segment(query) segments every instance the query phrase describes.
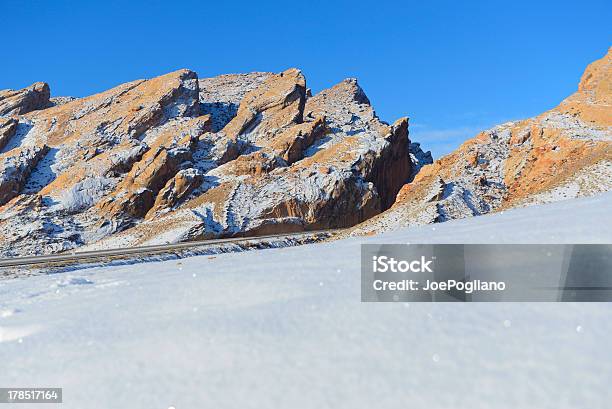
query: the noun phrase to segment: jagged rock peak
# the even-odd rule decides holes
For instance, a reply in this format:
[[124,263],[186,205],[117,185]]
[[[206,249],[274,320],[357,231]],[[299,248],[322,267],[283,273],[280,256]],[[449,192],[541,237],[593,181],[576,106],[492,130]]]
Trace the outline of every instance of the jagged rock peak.
[[260,86],[262,82],[275,74],[266,72],[255,72],[246,74],[226,74],[215,77],[199,79],[201,113],[211,115],[212,127],[213,132],[218,132],[236,115],[239,105],[246,93]]
[[0,116],[21,115],[36,110],[45,108],[49,105],[50,93],[50,89],[48,84],[43,82],[37,82],[27,87],[19,90],[0,90]]
[[354,234],[374,233],[403,227],[480,215],[510,208],[592,195],[612,189],[612,55],[609,49],[607,55],[589,65],[581,79],[578,91],[564,100],[559,106],[533,118],[506,123],[482,132],[451,153],[422,168],[413,181],[402,188],[392,208],[355,228]]
[[136,80],[85,98],[54,100],[45,109],[0,119],[0,207],[0,254],[13,255],[56,252],[83,246],[98,248],[183,241],[206,238],[352,226],[388,208],[417,165],[410,157],[407,117],[389,125],[377,118],[363,90],[354,79],[348,79],[313,96],[300,69],[291,68],[281,73],[235,74],[199,79],[194,71],[180,70],[148,80]]
[[359,85],[357,79],[353,78],[347,78],[330,88],[322,91],[314,97],[323,99],[330,95],[334,95],[335,100],[340,96],[343,99],[337,102],[353,103],[371,105],[370,101],[363,90]]
[[567,98],[556,108],[552,110],[548,116],[550,121],[566,127],[573,127],[572,122],[580,121],[578,122],[594,125],[612,127],[612,51],[608,50],[608,53],[602,58],[588,65],[583,74],[578,87],[578,91]]
[[583,74],[579,83],[578,90],[582,92],[593,92],[596,101],[603,103],[610,103],[612,96],[612,47],[610,47],[606,55],[602,58],[588,65]]
[[303,119],[304,107],[306,100],[306,81],[300,70],[292,68],[278,74],[271,76],[262,82],[260,86],[246,93],[239,106],[236,116],[223,128],[223,132],[231,138],[236,139],[245,134],[250,134],[249,138],[262,138],[278,132],[287,126],[301,123]]

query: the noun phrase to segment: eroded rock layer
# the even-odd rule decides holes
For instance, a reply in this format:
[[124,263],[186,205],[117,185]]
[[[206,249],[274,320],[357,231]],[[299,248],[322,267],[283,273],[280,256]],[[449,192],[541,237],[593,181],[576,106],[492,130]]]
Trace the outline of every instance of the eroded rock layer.
[[403,187],[391,209],[354,228],[352,234],[370,234],[402,227],[468,217],[514,207],[592,195],[600,192],[612,190],[612,48],[605,57],[588,66],[578,86],[578,91],[566,99],[557,107],[534,118],[504,124],[479,134],[452,153],[423,168],[412,181]]
[[[173,242],[223,236],[248,235],[350,226],[368,219],[391,206],[398,192],[414,173],[417,164],[408,137],[408,119],[401,119],[390,125],[379,120],[360,86],[352,78],[311,97],[303,74],[295,68],[278,74],[266,73],[238,74],[199,80],[194,71],[182,70],[148,80],[137,80],[86,98],[50,98],[47,86],[0,93],[0,221],[0,253],[10,256],[59,252],[82,246],[98,248]],[[38,101],[30,94],[41,89],[47,93]]]
[[38,82],[20,90],[0,90],[0,115],[18,115],[45,108],[50,105],[50,90],[48,84],[42,82]]

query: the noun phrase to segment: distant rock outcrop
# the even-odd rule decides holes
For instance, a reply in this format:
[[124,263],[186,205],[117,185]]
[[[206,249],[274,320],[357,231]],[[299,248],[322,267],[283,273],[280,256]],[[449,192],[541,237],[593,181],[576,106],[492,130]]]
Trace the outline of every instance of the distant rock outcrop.
[[594,194],[612,188],[612,139],[611,53],[588,67],[576,92],[557,107],[535,118],[504,124],[479,134],[454,152],[436,161],[408,138],[408,118],[401,118],[389,125],[379,119],[356,79],[347,79],[312,96],[302,72],[293,68],[280,73],[233,74],[200,80],[194,71],[181,70],[148,80],[137,80],[85,98],[50,98],[48,85],[39,83],[20,91],[0,91],[0,255],[9,256],[58,252],[84,246],[91,249],[184,241],[206,238],[286,232],[355,226],[351,234],[368,234],[405,226],[443,221],[487,213],[511,207]]
[[[216,166],[207,172],[202,168],[202,185],[196,189],[189,185],[189,190],[197,190],[185,203],[173,211],[157,205],[147,216],[147,221],[103,242],[98,246],[111,246],[114,239],[133,244],[164,240],[171,234],[183,240],[229,235],[255,235],[291,231],[349,226],[369,218],[388,207],[410,174],[412,167],[408,151],[407,119],[400,120],[393,126],[386,125],[376,117],[364,93],[354,80],[348,80],[311,98],[307,97],[304,77],[298,70],[292,69],[265,79],[259,87],[246,93],[235,116],[221,131],[204,135],[203,140],[225,141],[222,146],[233,146],[235,159],[227,160],[228,154],[216,155]],[[166,197],[174,198],[177,180],[170,182],[156,203],[166,203]],[[153,217],[155,211],[159,217]]]
[[9,155],[0,155],[0,205],[4,204],[19,194],[31,172],[38,162],[48,151],[47,145],[31,145],[17,148],[11,151]]
[[0,116],[18,115],[45,108],[49,105],[50,91],[48,84],[41,82],[37,82],[28,87],[18,90],[0,90]]
[[215,133],[220,130],[231,121],[236,114],[241,101],[246,93],[260,86],[262,82],[274,74],[270,73],[255,72],[246,74],[227,74],[199,80],[199,92],[202,114],[207,114],[211,116],[212,124],[212,129]]
[[437,222],[483,214],[509,208],[591,195],[612,189],[612,47],[605,57],[589,65],[581,79],[577,92],[566,99],[557,107],[534,118],[504,124],[481,133],[450,154],[423,168],[412,182],[403,187],[392,208],[353,229],[353,234],[368,234],[407,226]]
[[148,80],[137,80],[87,98],[49,98],[48,94],[37,104],[25,104],[27,92],[19,100],[7,90],[1,93],[13,97],[0,121],[0,254],[9,255],[51,253],[86,245],[92,248],[171,242],[203,238],[353,226],[387,209],[418,164],[411,161],[407,118],[388,125],[378,119],[362,89],[351,78],[312,97],[301,72],[293,68],[278,74],[262,73],[224,75],[202,80],[192,71],[182,70]]

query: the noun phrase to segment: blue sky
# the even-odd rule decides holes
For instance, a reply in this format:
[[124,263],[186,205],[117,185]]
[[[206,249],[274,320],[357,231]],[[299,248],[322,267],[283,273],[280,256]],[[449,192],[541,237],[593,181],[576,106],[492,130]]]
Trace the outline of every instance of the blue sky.
[[390,122],[405,114],[411,118],[411,137],[438,156],[448,152],[480,130],[507,120],[532,116],[552,107],[575,90],[582,71],[589,62],[601,57],[612,44],[612,1],[389,1],[270,1],[261,3],[249,1],[103,1],[97,2],[69,1],[0,1],[0,32],[4,41],[0,71],[0,88],[20,88],[36,81],[48,81],[54,95],[85,96],[133,79],[151,77],[181,68],[192,68],[202,77],[232,72],[271,71],[277,72],[294,66],[302,69],[311,88],[316,92],[348,77],[357,77],[381,117]]

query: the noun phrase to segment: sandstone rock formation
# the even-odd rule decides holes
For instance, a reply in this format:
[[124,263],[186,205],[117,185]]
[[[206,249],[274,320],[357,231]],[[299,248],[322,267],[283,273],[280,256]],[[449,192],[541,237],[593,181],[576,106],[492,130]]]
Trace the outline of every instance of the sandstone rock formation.
[[17,128],[18,121],[14,118],[6,118],[0,117],[0,150],[5,146],[13,135],[14,135]]
[[[213,139],[229,140],[229,145],[236,146],[237,158],[223,163],[217,158],[217,166],[204,173],[202,185],[190,199],[173,211],[154,209],[160,217],[147,216],[147,221],[98,244],[98,247],[112,246],[113,240],[133,244],[165,241],[170,238],[184,240],[213,237],[221,235],[255,235],[291,231],[349,226],[369,218],[388,207],[412,170],[408,149],[407,120],[403,119],[390,126],[383,123],[376,117],[365,95],[355,80],[347,80],[311,98],[307,98],[304,78],[298,70],[293,69],[267,78],[260,87],[245,94],[235,117]],[[173,193],[164,193],[170,189],[175,190],[176,181],[171,181],[163,194],[172,197]]]
[[589,65],[581,79],[577,92],[566,99],[557,107],[534,118],[504,124],[479,134],[452,153],[423,168],[412,182],[403,187],[393,207],[380,215],[354,228],[353,234],[369,234],[406,226],[443,221],[483,214],[513,207],[591,195],[612,189],[612,47],[605,57]]
[[38,82],[28,87],[18,90],[0,90],[0,116],[18,115],[45,108],[49,105],[50,91],[48,84],[42,82]]
[[47,145],[34,145],[32,146],[26,146],[17,148],[5,154],[0,155],[0,205],[4,204],[19,194],[23,187],[32,170],[40,159],[49,151]]
[[39,83],[20,91],[0,91],[0,253],[5,256],[60,252],[84,246],[91,249],[183,241],[197,239],[354,226],[352,234],[369,234],[403,226],[444,221],[487,213],[506,208],[592,194],[612,188],[612,151],[611,53],[588,67],[576,92],[557,107],[534,118],[500,125],[464,143],[458,150],[432,164],[431,154],[408,140],[408,118],[402,118],[389,125],[377,117],[365,93],[352,78],[312,96],[302,72],[293,68],[280,73],[233,74],[200,80],[193,71],[181,70],[148,80],[137,80],[86,98],[50,97],[48,85]]
[[387,209],[418,164],[408,137],[408,120],[402,118],[390,126],[378,119],[362,89],[352,78],[311,97],[303,74],[295,68],[278,74],[262,73],[224,75],[202,80],[192,71],[182,70],[148,80],[137,80],[87,98],[49,98],[48,92],[39,105],[23,102],[29,99],[3,90],[5,113],[0,119],[0,252],[5,255],[50,253],[86,246],[93,248],[169,242],[215,237],[352,226]]
[[274,74],[270,73],[256,72],[247,74],[228,74],[199,80],[199,96],[202,114],[209,114],[213,118],[212,129],[215,133],[219,131],[236,115],[240,103],[246,93],[258,87],[264,81]]

